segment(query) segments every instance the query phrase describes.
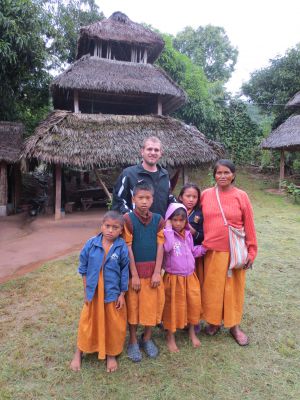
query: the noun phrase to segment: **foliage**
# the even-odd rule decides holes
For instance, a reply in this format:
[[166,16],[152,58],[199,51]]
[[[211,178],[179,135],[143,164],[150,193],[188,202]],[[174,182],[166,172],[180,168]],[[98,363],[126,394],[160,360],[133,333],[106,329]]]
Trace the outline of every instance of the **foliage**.
[[283,181],[281,185],[286,191],[289,196],[290,194],[293,198],[295,203],[299,200],[300,200],[300,186],[298,186],[291,182]]
[[242,89],[243,94],[249,97],[251,101],[257,104],[263,112],[270,114],[272,112],[275,118],[273,126],[274,128],[280,124],[290,115],[291,111],[285,110],[285,106],[288,101],[296,92],[300,90],[300,42],[295,47],[286,51],[285,56],[279,56],[271,60],[270,61],[270,65],[266,68],[258,70],[252,73],[248,83],[243,84]]
[[44,28],[43,20],[40,17],[41,10],[39,5],[30,0],[2,0],[0,7],[0,30],[1,34],[0,45],[0,55],[1,59],[0,68],[0,120],[26,120],[28,116],[36,111],[38,115],[44,107],[48,104],[49,98],[48,88],[49,80],[49,75],[45,68],[45,64],[47,60],[47,53],[45,44],[43,40]]
[[94,0],[70,0],[66,1],[56,0],[39,0],[43,8],[44,12],[48,19],[48,25],[49,29],[46,37],[48,51],[51,58],[51,67],[54,68],[60,67],[65,63],[71,63],[75,60],[76,56],[78,35],[81,27],[103,19],[104,15],[99,9]]
[[174,46],[177,50],[186,55],[197,65],[203,69],[209,81],[218,81],[227,82],[230,78],[237,60],[238,51],[231,44],[224,28],[208,25],[203,27],[199,26],[195,31],[192,27],[187,27],[181,32],[179,32],[174,40]]

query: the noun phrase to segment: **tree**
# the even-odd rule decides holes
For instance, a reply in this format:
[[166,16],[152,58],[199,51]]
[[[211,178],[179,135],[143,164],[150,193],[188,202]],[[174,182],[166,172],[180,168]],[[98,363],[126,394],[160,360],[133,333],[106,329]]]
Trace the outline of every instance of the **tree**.
[[224,29],[225,28],[208,25],[204,27],[199,27],[195,30],[190,27],[186,27],[182,32],[178,33],[174,41],[174,47],[182,53],[187,55],[194,63],[202,68],[210,81],[218,81],[227,82],[230,78],[237,60],[238,53],[237,49],[232,46]]
[[262,111],[269,114],[272,113],[275,118],[274,127],[278,126],[291,112],[285,109],[285,105],[288,101],[296,92],[300,90],[300,43],[293,48],[288,50],[284,56],[279,56],[270,60],[270,65],[266,68],[258,70],[252,73],[248,83],[243,84],[242,89],[243,94],[250,98],[251,101],[257,104]]
[[5,120],[16,120],[28,117],[32,109],[41,110],[48,102],[49,95],[48,93],[49,75],[44,68],[47,58],[47,53],[45,44],[43,40],[44,27],[42,19],[40,17],[40,9],[39,5],[30,0],[2,0],[0,7],[0,30],[1,34],[0,45],[0,55],[1,59],[0,68],[0,119]]

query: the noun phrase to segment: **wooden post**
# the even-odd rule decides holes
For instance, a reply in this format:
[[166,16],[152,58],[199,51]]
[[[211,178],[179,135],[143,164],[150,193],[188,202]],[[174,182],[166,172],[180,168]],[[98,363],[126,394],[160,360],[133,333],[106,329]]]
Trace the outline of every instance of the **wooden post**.
[[100,174],[99,173],[96,169],[95,167],[94,172],[98,181],[102,187],[110,202],[111,200],[112,202],[112,196],[105,184],[101,178]]
[[0,216],[5,216],[7,215],[7,211],[8,191],[7,170],[7,166],[6,162],[2,161],[1,163],[0,161]]
[[157,113],[158,115],[162,115],[162,100],[161,96],[158,96],[158,104]]
[[74,92],[74,113],[78,113],[80,112],[79,109],[79,101],[78,90],[75,89]]
[[147,63],[147,49],[145,49],[144,52],[144,59],[143,57],[144,63]]
[[61,170],[61,165],[57,165],[59,164],[55,165],[55,210],[55,220],[60,220],[61,218]]
[[279,183],[279,187],[281,190],[282,182],[284,179],[284,166],[285,162],[284,151],[285,150],[281,149],[280,156],[280,174]]
[[183,184],[183,185],[188,182],[188,174],[187,176],[185,168],[183,165],[182,170]]

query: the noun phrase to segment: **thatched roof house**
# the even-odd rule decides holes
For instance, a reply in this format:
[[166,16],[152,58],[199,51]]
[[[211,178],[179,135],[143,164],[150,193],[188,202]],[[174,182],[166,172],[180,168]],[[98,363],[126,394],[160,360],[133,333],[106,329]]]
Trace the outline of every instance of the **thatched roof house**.
[[174,111],[185,103],[187,97],[184,91],[160,68],[151,64],[126,62],[100,58],[87,55],[83,57],[72,65],[65,71],[54,79],[51,85],[51,90],[55,109],[65,109],[73,110],[74,99],[73,96],[73,91],[78,89],[79,97],[79,104],[81,112],[89,113],[100,112],[109,112],[109,108],[114,102],[114,113],[116,113],[116,104],[118,104],[118,109],[127,113],[139,114],[152,113],[156,112],[158,96],[161,96],[162,106],[165,113],[169,113]]
[[286,105],[286,108],[300,108],[300,91],[298,92],[290,99]]
[[34,135],[27,140],[24,147],[23,155],[28,158],[34,158],[49,163],[70,165],[80,167],[115,167],[132,165],[140,161],[140,148],[144,138],[155,135],[162,141],[164,148],[164,153],[161,164],[167,166],[197,165],[215,160],[224,152],[222,146],[210,141],[201,133],[197,129],[171,117],[155,115],[139,116],[99,114],[88,114],[72,113],[65,111],[56,110],[38,127]]
[[277,150],[298,151],[300,150],[300,115],[292,115],[284,122],[274,130],[270,134],[261,144],[261,147],[265,149]]
[[12,122],[0,121],[0,162],[4,161],[7,163],[14,163],[18,161],[20,156],[20,152],[22,143],[22,139],[24,127],[23,124],[19,123]]
[[8,211],[8,206],[10,206],[12,212],[16,207],[20,196],[20,169],[18,165],[13,165],[18,163],[20,156],[24,127],[23,124],[11,122],[0,121],[0,216],[6,216]]
[[[160,35],[140,24],[133,22],[124,14],[120,12],[114,12],[108,19],[104,19],[88,26],[81,28],[80,33],[80,37],[78,41],[77,58],[78,59],[94,50],[96,44],[100,42],[103,50],[107,51],[107,44],[110,44],[112,53],[112,57],[129,61],[131,57],[131,47],[134,46],[143,50],[147,49],[147,58],[150,63],[154,62],[161,52],[164,46],[164,41]],[[121,42],[123,45],[119,46]]]

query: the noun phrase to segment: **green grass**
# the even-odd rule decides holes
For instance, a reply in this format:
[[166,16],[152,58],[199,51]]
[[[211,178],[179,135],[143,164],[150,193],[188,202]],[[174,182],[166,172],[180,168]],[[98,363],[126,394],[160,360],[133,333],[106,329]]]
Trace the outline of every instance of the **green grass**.
[[[242,326],[250,336],[251,344],[246,348],[240,348],[224,330],[213,339],[201,334],[202,347],[198,350],[192,350],[185,333],[178,333],[178,344],[181,350],[179,354],[173,356],[167,352],[163,337],[159,330],[155,329],[154,337],[161,350],[159,358],[155,362],[145,358],[137,365],[129,362],[124,353],[119,360],[120,368],[116,374],[107,375],[103,362],[99,362],[94,355],[84,357],[82,372],[72,373],[68,367],[75,346],[78,319],[82,304],[82,289],[80,277],[76,274],[77,258],[73,257],[44,265],[41,269],[1,286],[0,293],[0,400],[55,399],[160,399],[231,399],[300,399],[299,328],[299,255],[300,233],[300,206],[291,202],[284,197],[268,194],[263,190],[274,184],[267,178],[241,172],[237,185],[247,190],[254,206],[259,245],[259,254],[252,271],[248,272],[244,318]],[[198,182],[196,173],[190,176]],[[208,184],[205,178],[201,185]]]

